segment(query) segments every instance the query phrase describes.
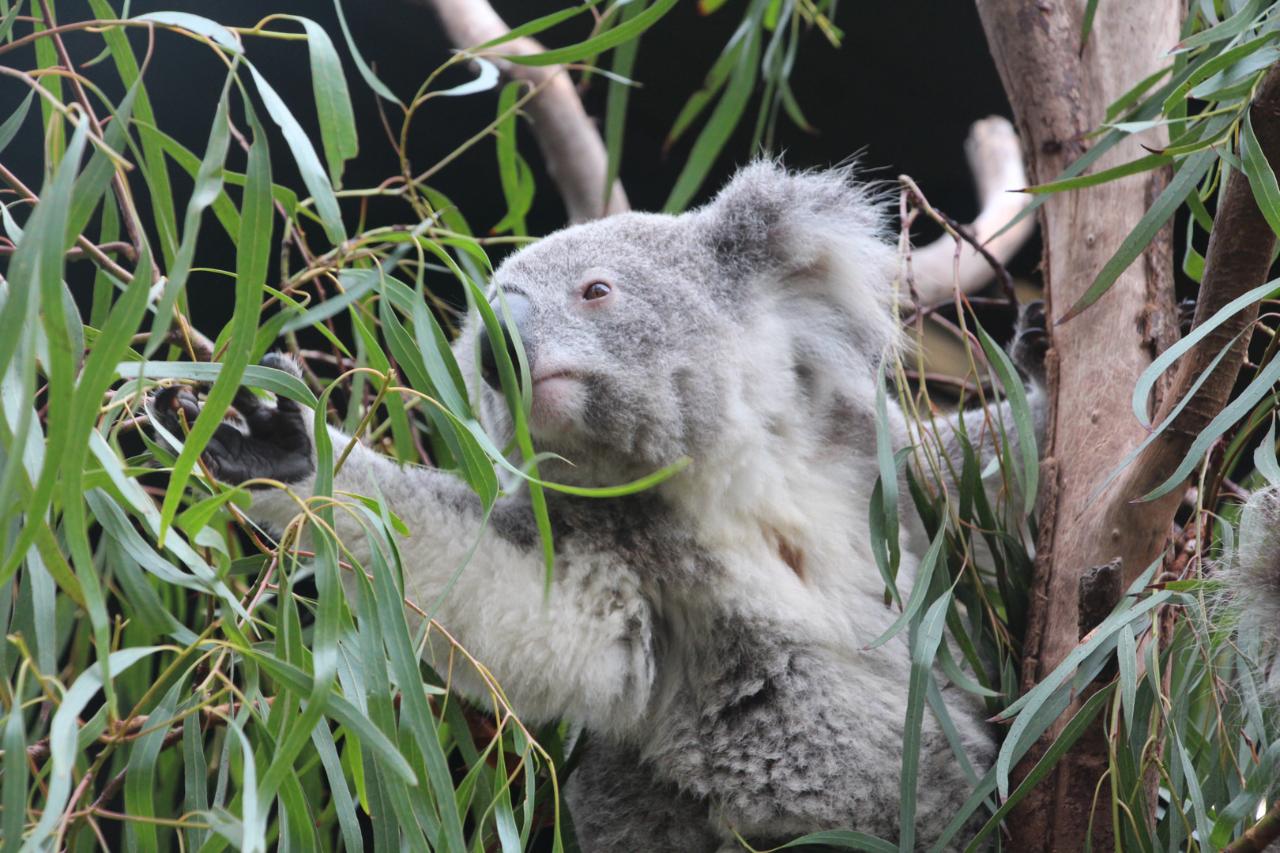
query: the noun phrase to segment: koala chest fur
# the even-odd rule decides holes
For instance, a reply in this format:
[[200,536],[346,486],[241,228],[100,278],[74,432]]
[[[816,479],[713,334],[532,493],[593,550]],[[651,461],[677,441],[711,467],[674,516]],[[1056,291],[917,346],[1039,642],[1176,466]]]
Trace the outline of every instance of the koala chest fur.
[[[587,850],[715,849],[736,831],[757,843],[779,843],[810,830],[854,826],[889,838],[895,834],[909,657],[903,637],[876,649],[865,649],[897,616],[883,604],[883,586],[859,523],[867,514],[866,490],[858,488],[870,460],[795,459],[772,471],[762,456],[738,475],[760,483],[740,482],[708,502],[684,481],[652,493],[607,503],[578,500],[552,502],[558,546],[557,571],[591,586],[592,553],[622,554],[633,581],[586,594],[602,606],[631,614],[616,642],[647,659],[648,683],[629,687],[647,696],[643,706],[585,724],[586,752],[567,789],[578,833]],[[920,792],[922,806],[944,816],[962,803],[968,786],[946,740],[930,720],[921,752],[922,771],[932,787]],[[986,766],[993,747],[977,706],[960,700],[952,711],[971,761]],[[535,535],[528,510],[513,508],[495,519],[495,531],[533,547]],[[906,553],[902,581],[909,585],[915,561]]]

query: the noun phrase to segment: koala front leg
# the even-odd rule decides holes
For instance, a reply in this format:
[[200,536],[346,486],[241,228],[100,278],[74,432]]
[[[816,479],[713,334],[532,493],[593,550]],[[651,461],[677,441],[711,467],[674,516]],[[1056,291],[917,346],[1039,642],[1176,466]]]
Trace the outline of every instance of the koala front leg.
[[[620,730],[639,715],[646,703],[653,676],[652,614],[634,572],[612,555],[568,537],[562,542],[549,592],[544,589],[545,569],[537,536],[528,537],[530,511],[524,494],[500,498],[487,525],[479,499],[465,483],[445,471],[401,464],[358,443],[335,475],[333,492],[341,501],[342,493],[378,498],[404,522],[410,534],[398,538],[407,599],[428,612],[473,656],[487,666],[523,718],[533,723],[567,716],[598,730]],[[233,484],[257,478],[277,479],[289,485],[289,492],[276,488],[253,488],[249,516],[261,526],[279,533],[302,512],[297,500],[312,496],[315,467],[312,413],[283,398],[271,407],[244,389],[234,402],[246,428],[223,422],[202,456],[215,477]],[[199,403],[188,388],[170,388],[156,395],[154,414],[176,435],[199,413]],[[368,569],[370,541],[356,511],[335,510],[337,533],[354,557]],[[469,665],[457,662],[455,684],[471,694],[485,694],[485,686]],[[447,643],[433,641],[428,648],[441,672],[449,662]],[[336,462],[350,438],[329,427]],[[288,370],[293,366],[277,359],[268,365]]]

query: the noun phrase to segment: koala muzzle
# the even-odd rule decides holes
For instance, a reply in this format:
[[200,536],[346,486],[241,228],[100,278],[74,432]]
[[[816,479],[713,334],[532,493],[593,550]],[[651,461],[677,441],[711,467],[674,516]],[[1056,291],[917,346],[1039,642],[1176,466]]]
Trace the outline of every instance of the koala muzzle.
[[[521,293],[504,292],[501,297],[506,307],[505,314],[502,305],[496,297],[491,304],[498,318],[508,355],[518,374],[518,357],[516,348],[511,332],[511,325],[514,325],[527,354],[531,351],[531,344],[528,319],[531,312],[531,305],[529,299]],[[496,390],[501,390],[501,383],[497,359],[493,344],[488,334],[482,329],[479,342],[482,377],[489,386]]]

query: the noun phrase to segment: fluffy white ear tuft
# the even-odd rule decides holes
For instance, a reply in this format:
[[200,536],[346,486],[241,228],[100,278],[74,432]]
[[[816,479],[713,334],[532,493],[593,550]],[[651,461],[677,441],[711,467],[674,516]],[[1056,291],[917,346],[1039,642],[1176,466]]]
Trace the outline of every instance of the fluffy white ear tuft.
[[850,341],[874,364],[884,353],[901,345],[901,331],[892,311],[898,252],[886,239],[885,206],[874,187],[854,181],[852,167],[791,173],[774,161],[758,161],[742,169],[710,204],[697,213],[725,277],[719,286],[730,295],[748,288],[762,288],[799,335],[809,335],[820,330],[832,340]]
[[832,250],[860,244],[879,250],[884,246],[885,220],[884,207],[872,189],[853,180],[853,167],[797,172],[787,171],[777,161],[759,160],[741,169],[711,203],[700,211],[718,255],[730,265],[787,274],[827,263]]

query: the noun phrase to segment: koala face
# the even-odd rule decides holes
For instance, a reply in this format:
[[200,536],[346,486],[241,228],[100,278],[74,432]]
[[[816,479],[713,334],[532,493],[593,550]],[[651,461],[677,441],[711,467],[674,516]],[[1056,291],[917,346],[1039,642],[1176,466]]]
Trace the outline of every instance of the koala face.
[[[642,475],[687,455],[696,461],[747,436],[787,433],[786,422],[803,417],[805,408],[864,353],[873,361],[897,338],[887,310],[892,252],[880,237],[880,210],[843,170],[795,175],[767,162],[745,168],[709,206],[678,216],[630,213],[567,228],[511,256],[494,274],[489,302],[518,329],[529,363],[532,402],[529,425],[539,450],[561,454],[575,466],[555,475],[602,485]],[[485,426],[498,436],[510,435],[511,425],[487,337],[474,320],[457,342],[459,361],[469,368]]]
[[[608,459],[608,468],[655,467],[672,461],[714,436],[717,387],[723,382],[716,359],[723,347],[717,340],[734,334],[732,321],[706,285],[705,254],[683,218],[640,214],[626,214],[566,229],[514,255],[495,272],[489,300],[497,309],[505,301],[508,319],[516,324],[529,362],[532,402],[529,426],[539,448],[559,453],[579,465]],[[509,416],[495,376],[482,368],[481,405],[487,426],[509,429]]]

